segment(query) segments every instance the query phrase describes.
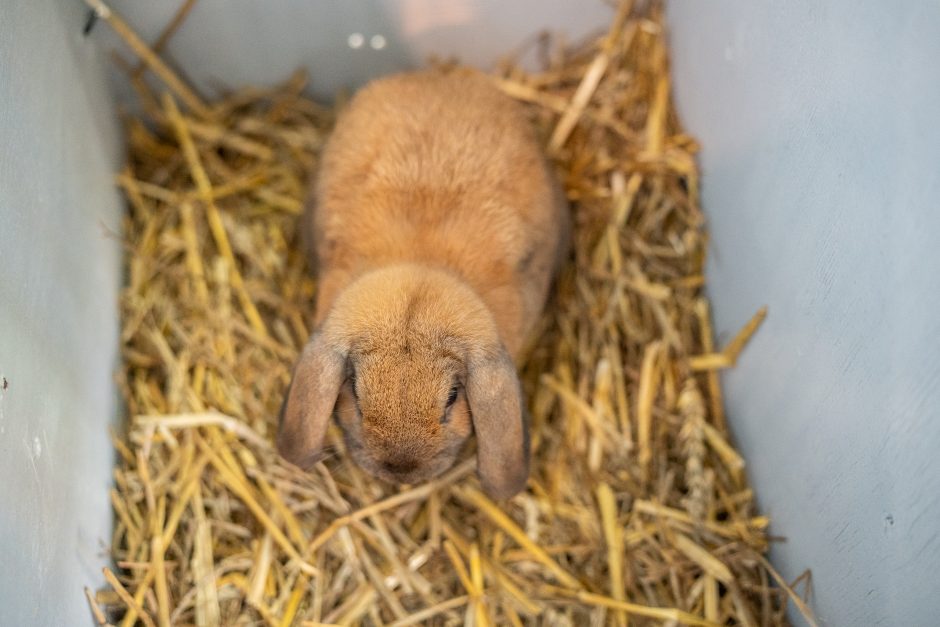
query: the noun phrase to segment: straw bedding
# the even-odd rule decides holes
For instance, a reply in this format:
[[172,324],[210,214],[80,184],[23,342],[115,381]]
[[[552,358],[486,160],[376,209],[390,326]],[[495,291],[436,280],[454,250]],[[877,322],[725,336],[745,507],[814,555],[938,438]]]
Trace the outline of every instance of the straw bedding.
[[[714,345],[707,301],[702,294],[706,238],[699,203],[695,140],[682,131],[671,104],[665,37],[659,11],[620,7],[607,34],[578,47],[546,46],[544,71],[526,74],[507,61],[493,75],[498,86],[527,105],[564,182],[574,215],[574,250],[521,370],[530,405],[533,467],[527,491],[504,503],[494,503],[479,490],[472,454],[437,481],[398,488],[371,478],[349,461],[337,432],[330,433],[333,454],[308,475],[281,461],[271,445],[280,404],[295,356],[308,337],[316,283],[304,263],[296,231],[308,180],[335,112],[304,97],[302,74],[275,89],[241,89],[208,104],[194,92],[104,4],[88,0],[145,63],[128,73],[141,98],[140,115],[127,117],[128,163],[117,179],[129,203],[124,226],[128,280],[121,299],[123,364],[119,377],[129,416],[126,432],[115,436],[118,459],[111,496],[116,518],[107,588],[88,596],[98,622],[126,625],[504,624],[587,625],[615,624],[784,625],[787,599],[806,606],[766,563],[768,519],[758,514],[742,460],[730,442],[716,370],[730,366],[764,315],[760,311],[720,353]],[[144,66],[162,81],[147,82]]]

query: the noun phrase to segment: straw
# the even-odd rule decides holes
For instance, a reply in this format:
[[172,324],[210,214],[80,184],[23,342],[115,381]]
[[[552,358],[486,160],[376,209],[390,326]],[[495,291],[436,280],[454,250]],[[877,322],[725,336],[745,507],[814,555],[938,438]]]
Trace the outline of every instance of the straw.
[[94,619],[97,624],[101,626],[110,625],[104,613],[99,606],[91,589],[87,587],[84,588],[84,593],[89,604]]
[[127,23],[104,2],[100,0],[85,0],[86,4],[93,9],[100,18],[104,19],[127,44],[146,66],[153,70],[155,74],[195,112],[201,117],[210,118],[211,113],[202,100],[192,89],[180,80],[176,74],[169,67],[150,47],[146,45]]
[[[113,438],[118,452],[111,498],[116,518],[111,553],[118,572],[105,571],[107,587],[88,601],[97,624],[294,625],[351,624],[514,625],[785,624],[788,603],[810,616],[806,604],[766,562],[769,520],[758,512],[745,472],[746,464],[725,424],[718,370],[734,365],[767,313],[763,308],[722,350],[716,349],[703,278],[706,243],[694,156],[697,143],[684,132],[673,108],[661,8],[622,3],[604,35],[575,45],[555,45],[543,70],[528,73],[507,62],[493,76],[494,84],[522,104],[543,139],[571,204],[574,246],[520,369],[531,418],[532,468],[526,491],[502,503],[485,496],[476,477],[472,446],[454,468],[425,485],[393,486],[371,477],[352,462],[336,429],[329,430],[326,459],[307,474],[279,459],[272,441],[292,365],[313,327],[316,282],[302,250],[299,215],[335,112],[304,97],[305,77],[299,73],[278,87],[239,89],[207,104],[104,2],[87,0],[171,93],[155,93],[143,75],[132,82],[144,105],[141,117],[128,119],[128,162],[116,179],[129,201],[123,229],[128,277],[121,298],[123,364],[118,379],[129,414],[126,432]],[[162,46],[193,6],[186,0],[159,42]]]

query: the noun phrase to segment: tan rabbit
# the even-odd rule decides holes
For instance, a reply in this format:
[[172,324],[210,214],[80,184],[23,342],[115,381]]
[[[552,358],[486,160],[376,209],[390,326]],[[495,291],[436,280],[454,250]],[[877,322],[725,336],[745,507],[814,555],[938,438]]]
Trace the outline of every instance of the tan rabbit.
[[522,108],[497,90],[486,77],[470,69],[420,71],[380,79],[360,91],[341,115],[325,149],[305,223],[319,277],[315,332],[299,358],[282,410],[278,449],[288,461],[307,468],[319,458],[330,418],[335,414],[353,459],[370,473],[393,482],[412,483],[430,479],[451,467],[471,433],[476,433],[479,477],[486,492],[499,499],[523,489],[528,475],[528,440],[523,401],[514,362],[543,307],[554,272],[567,251],[569,211]]

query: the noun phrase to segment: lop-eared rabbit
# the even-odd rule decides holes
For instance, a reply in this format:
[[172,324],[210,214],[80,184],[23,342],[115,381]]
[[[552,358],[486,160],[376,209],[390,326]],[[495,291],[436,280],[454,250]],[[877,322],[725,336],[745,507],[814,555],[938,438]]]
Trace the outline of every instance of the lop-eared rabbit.
[[415,483],[435,477],[452,466],[471,433],[476,435],[478,474],[484,489],[495,498],[507,498],[523,488],[528,476],[529,448],[525,407],[514,362],[543,308],[554,275],[567,250],[569,210],[523,109],[475,70],[453,69],[400,74],[377,80],[360,91],[342,113],[324,151],[303,225],[318,276],[315,330],[296,364],[282,410],[277,446],[284,459],[307,469],[319,459],[330,419],[335,415],[352,458],[372,475],[398,483]]

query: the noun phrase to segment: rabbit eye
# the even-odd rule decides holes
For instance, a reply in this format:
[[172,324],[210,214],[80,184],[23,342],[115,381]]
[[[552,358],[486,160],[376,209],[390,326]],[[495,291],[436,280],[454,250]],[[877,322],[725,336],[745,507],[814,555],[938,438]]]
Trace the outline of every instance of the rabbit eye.
[[459,390],[459,385],[454,385],[450,390],[447,398],[445,410],[440,420],[441,423],[444,424],[448,421],[449,417],[449,411],[456,401],[458,396]]
[[449,408],[456,402],[458,395],[459,390],[457,386],[453,386],[450,391],[448,396],[446,406]]
[[347,379],[350,385],[353,395],[358,403],[359,398],[356,384],[357,382],[356,378],[356,374],[354,370],[350,370]]

